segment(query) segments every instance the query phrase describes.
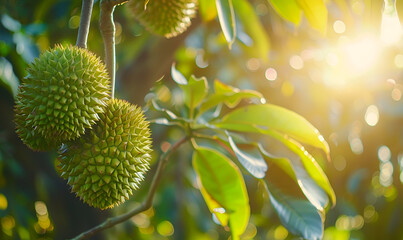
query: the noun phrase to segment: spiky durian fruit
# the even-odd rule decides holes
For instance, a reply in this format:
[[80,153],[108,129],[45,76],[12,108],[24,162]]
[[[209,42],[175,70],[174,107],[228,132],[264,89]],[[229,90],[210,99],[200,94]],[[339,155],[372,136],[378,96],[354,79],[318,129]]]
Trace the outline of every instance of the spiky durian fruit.
[[53,149],[65,141],[75,139],[85,133],[85,128],[91,128],[99,118],[99,114],[104,112],[105,103],[110,97],[110,80],[105,66],[101,60],[88,50],[73,46],[57,46],[39,56],[27,69],[28,74],[21,84],[17,98],[15,112],[16,131],[24,143],[34,150],[43,151]]
[[184,32],[191,23],[191,18],[193,18],[196,12],[198,0],[150,0],[145,7],[146,0],[129,0],[128,5],[137,20],[150,31],[157,34],[162,35],[168,38],[174,37],[183,32]]
[[60,150],[59,162],[60,160],[59,171],[60,175],[72,186],[72,191],[85,202],[91,206],[103,209],[110,208],[123,202],[139,187],[139,183],[144,179],[143,175],[149,168],[151,148],[151,144],[149,124],[145,119],[141,108],[122,100],[111,99],[108,103],[105,113],[100,115],[100,121],[89,131],[82,137],[70,143],[63,144]]

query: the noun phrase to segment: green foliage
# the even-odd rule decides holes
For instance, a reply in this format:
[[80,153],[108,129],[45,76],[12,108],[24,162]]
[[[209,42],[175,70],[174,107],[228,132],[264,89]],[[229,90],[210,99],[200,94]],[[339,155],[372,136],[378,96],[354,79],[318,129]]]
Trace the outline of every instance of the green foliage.
[[266,104],[262,105],[257,105],[244,107],[237,110],[226,115],[214,125],[218,127],[237,131],[256,132],[263,132],[266,130],[279,132],[289,136],[303,143],[311,145],[322,149],[327,155],[329,152],[329,148],[327,143],[316,128],[311,125],[308,121],[299,115],[287,109],[271,104]]
[[280,0],[268,0],[272,7],[277,11],[280,16],[289,21],[290,21],[296,25],[299,25],[301,20],[301,12],[302,12],[299,6],[295,0],[290,0],[286,1]]
[[[232,160],[237,159],[242,167],[257,179],[269,178],[270,174],[269,164],[279,164],[296,183],[309,201],[288,201],[286,196],[279,192],[270,195],[270,199],[281,220],[287,223],[291,213],[301,211],[295,215],[300,218],[285,225],[292,231],[306,238],[320,238],[323,233],[323,222],[318,210],[324,215],[329,202],[326,192],[335,204],[335,195],[326,176],[314,158],[302,147],[301,143],[308,144],[321,149],[328,155],[329,151],[327,143],[315,128],[305,119],[294,112],[272,104],[253,104],[242,107],[235,108],[246,100],[258,99],[263,102],[261,93],[250,90],[240,90],[215,80],[213,92],[205,78],[196,79],[193,75],[188,80],[172,65],[172,77],[181,89],[183,96],[183,106],[176,103],[168,104],[187,111],[176,112],[175,108],[171,109],[164,108],[159,105],[158,92],[164,85],[154,88],[154,98],[149,99],[149,106],[162,114],[164,118],[158,118],[151,122],[163,125],[180,126],[191,140],[194,147],[193,160],[193,165],[201,182],[200,190],[210,210],[222,225],[226,226],[228,220],[233,238],[238,238],[245,230],[249,212],[237,213],[237,209],[250,209],[244,206],[248,202],[243,190],[231,190],[243,182],[242,175],[236,173],[238,168],[223,152],[230,155]],[[263,138],[267,135],[283,144],[294,154],[291,159],[275,157],[270,153],[270,146],[264,149],[264,142],[253,144],[248,136],[228,132],[227,130],[249,133],[254,133]],[[222,117],[219,116],[224,104],[230,111]],[[196,141],[206,141],[208,148],[196,146]],[[306,217],[313,220],[307,223],[302,220]],[[296,209],[302,206],[310,206],[303,210]]]
[[232,45],[235,40],[236,32],[235,21],[234,8],[232,2],[232,0],[216,0],[216,4],[217,8],[218,16],[224,36],[228,43],[230,49]]
[[301,236],[305,239],[322,239],[323,233],[323,221],[321,215],[316,211],[318,210],[308,202],[304,200],[294,199],[287,196],[283,194],[269,184],[268,183],[265,185],[267,191],[269,195],[270,201],[284,226],[293,233]]
[[296,0],[297,3],[303,11],[308,21],[312,27],[318,30],[323,34],[325,34],[327,27],[327,9],[325,5],[323,0]]
[[[55,153],[33,153],[15,135],[13,120],[14,90],[26,75],[25,67],[38,55],[56,43],[73,44],[77,35],[81,0],[6,1],[0,7],[0,132],[0,239],[65,239],[94,226],[111,216],[116,217],[144,204],[155,169],[156,157],[169,155],[169,159],[154,197],[153,207],[96,236],[102,239],[228,239],[229,235],[243,239],[294,239],[299,237],[310,239],[401,239],[403,210],[401,185],[402,159],[401,119],[403,115],[401,104],[402,82],[400,78],[402,43],[387,46],[379,42],[357,58],[366,63],[368,53],[381,49],[376,61],[367,71],[354,75],[354,68],[349,60],[363,44],[344,49],[365,31],[374,34],[380,33],[383,0],[348,1],[344,0],[324,1],[232,0],[231,30],[220,25],[216,0],[200,0],[198,11],[202,21],[196,18],[192,20],[193,26],[177,38],[167,40],[145,32],[151,29],[132,20],[132,12],[116,7],[115,14],[118,76],[116,95],[141,105],[146,95],[146,115],[151,118],[155,151],[150,160],[151,171],[133,197],[117,208],[100,213],[74,197],[54,169],[58,163]],[[240,199],[248,200],[249,221],[244,212],[238,217],[217,199],[228,194],[213,196],[200,180],[219,174],[224,168],[247,193],[230,198],[230,205]],[[177,151],[170,151],[182,136],[209,157],[202,163],[223,164],[201,176],[191,164],[192,156],[201,155],[187,143]],[[104,51],[98,28],[99,0],[95,3],[87,47],[101,57]],[[180,72],[173,67],[171,73],[176,83],[161,81],[148,93],[153,83],[164,75],[168,77],[173,58]],[[375,126],[367,124],[368,106],[377,109],[378,121]],[[222,31],[233,31],[233,42],[230,50]],[[152,1],[141,1],[141,12],[149,12]],[[401,21],[402,1],[395,1]],[[251,117],[241,113],[257,108]],[[231,126],[220,125],[227,118],[231,120]],[[246,121],[232,125],[238,118]],[[232,188],[231,181],[221,185]],[[328,142],[321,141],[321,133]]]
[[[245,184],[242,176],[237,166],[233,163],[224,155],[214,150],[200,147],[195,147],[195,151],[193,155],[193,166],[200,180],[201,187],[205,192],[204,196],[206,201],[209,206],[213,204],[217,203],[216,207],[209,210],[214,214],[219,213],[221,217],[219,218],[223,218],[223,215],[228,215],[229,225],[231,229],[231,234],[233,239],[239,239],[239,237],[245,230],[249,220],[250,209],[248,196]],[[225,221],[221,220],[221,225],[226,226]]]

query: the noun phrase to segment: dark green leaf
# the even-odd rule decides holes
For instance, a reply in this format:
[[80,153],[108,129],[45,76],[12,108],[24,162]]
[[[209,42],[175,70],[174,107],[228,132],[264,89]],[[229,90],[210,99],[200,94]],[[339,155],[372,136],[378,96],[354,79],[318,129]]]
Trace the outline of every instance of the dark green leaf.
[[[197,147],[193,155],[193,166],[200,180],[202,186],[213,200],[220,206],[221,206],[229,216],[229,224],[231,231],[232,239],[239,239],[239,237],[245,230],[249,220],[250,211],[248,195],[244,181],[241,173],[235,164],[229,160],[226,156],[212,149]],[[208,198],[206,201],[210,201]]]
[[266,179],[265,183],[266,189],[269,195],[270,201],[273,207],[280,219],[283,225],[291,232],[298,235],[303,237],[305,239],[310,239],[314,240],[318,239],[322,239],[323,233],[323,221],[321,217],[316,208],[307,201],[292,198],[281,193],[275,187],[270,185]]
[[280,141],[298,156],[311,178],[329,195],[332,202],[334,205],[336,202],[336,197],[333,189],[330,184],[329,180],[320,166],[314,158],[300,144],[294,140],[281,135],[273,131],[266,131],[269,135]]
[[265,177],[268,167],[265,161],[259,151],[255,148],[248,151],[242,150],[241,151],[235,143],[231,136],[228,136],[229,143],[237,158],[244,168],[255,177],[257,178],[261,178]]
[[301,18],[301,10],[295,0],[286,0],[288,1],[282,0],[268,0],[268,1],[278,14],[285,19],[295,24],[295,25],[299,25]]
[[307,198],[318,210],[323,211],[328,204],[329,203],[329,199],[324,191],[309,175],[304,168],[299,157],[300,156],[291,156],[290,159],[279,157],[274,156],[266,151],[260,145],[260,150],[262,154],[279,167],[285,172],[299,185],[301,190]]
[[234,43],[236,34],[234,9],[232,4],[232,0],[216,0],[216,6],[220,24],[224,35],[228,43],[230,48],[231,48],[232,44]]
[[296,113],[282,107],[270,104],[266,104],[262,105],[251,105],[236,110],[223,117],[221,121],[216,123],[216,126],[226,129],[238,131],[255,132],[261,132],[260,129],[265,130],[275,130],[283,133],[303,143],[308,144],[321,149],[325,151],[326,154],[329,154],[329,148],[327,143],[317,129],[304,118]]

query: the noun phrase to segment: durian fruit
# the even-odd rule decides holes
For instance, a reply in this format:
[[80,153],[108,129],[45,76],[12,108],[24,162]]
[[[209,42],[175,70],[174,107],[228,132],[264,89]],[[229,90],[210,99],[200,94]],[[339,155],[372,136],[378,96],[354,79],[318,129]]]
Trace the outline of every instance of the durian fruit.
[[87,128],[91,128],[99,118],[99,114],[104,113],[105,103],[110,97],[110,80],[105,65],[101,60],[88,50],[74,46],[62,46],[58,45],[52,49],[42,54],[31,63],[27,69],[28,74],[20,86],[15,109],[15,117],[16,131],[24,143],[33,149],[41,151],[50,150],[58,146],[63,142],[75,139],[83,134]]
[[100,121],[89,131],[82,137],[74,141],[62,145],[59,158],[60,163],[59,168],[59,173],[67,182],[78,197],[91,206],[102,209],[110,208],[119,204],[128,199],[139,186],[144,177],[143,175],[149,168],[151,148],[151,144],[149,124],[145,119],[141,108],[122,100],[112,99],[108,101],[106,112],[100,115]]
[[150,0],[145,7],[146,0],[130,0],[127,5],[133,13],[135,18],[151,32],[156,34],[165,36],[167,38],[174,37],[183,32],[184,32],[191,23],[191,18],[193,18],[196,12],[198,0]]

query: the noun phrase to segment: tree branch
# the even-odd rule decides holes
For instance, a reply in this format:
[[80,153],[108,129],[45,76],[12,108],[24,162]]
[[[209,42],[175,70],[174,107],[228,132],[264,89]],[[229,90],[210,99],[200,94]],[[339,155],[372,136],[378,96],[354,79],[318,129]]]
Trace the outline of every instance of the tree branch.
[[162,178],[162,173],[168,161],[170,155],[174,152],[183,144],[188,140],[188,137],[184,137],[169,148],[166,152],[161,155],[155,174],[151,183],[150,189],[145,199],[140,206],[124,214],[115,217],[109,218],[102,223],[80,234],[71,240],[78,240],[87,239],[95,234],[104,230],[112,227],[127,220],[140,213],[148,209],[152,206],[153,201],[156,190],[160,182],[161,176]]
[[93,4],[94,0],[83,0],[82,3],[82,8],[81,13],[80,22],[77,39],[76,46],[83,48],[87,48],[87,42],[90,25],[91,17],[93,6]]
[[100,28],[101,34],[103,38],[105,50],[105,61],[107,69],[111,79],[111,98],[114,98],[115,86],[116,65],[115,48],[115,27],[113,15],[115,7],[124,4],[129,0],[101,0],[100,3]]

